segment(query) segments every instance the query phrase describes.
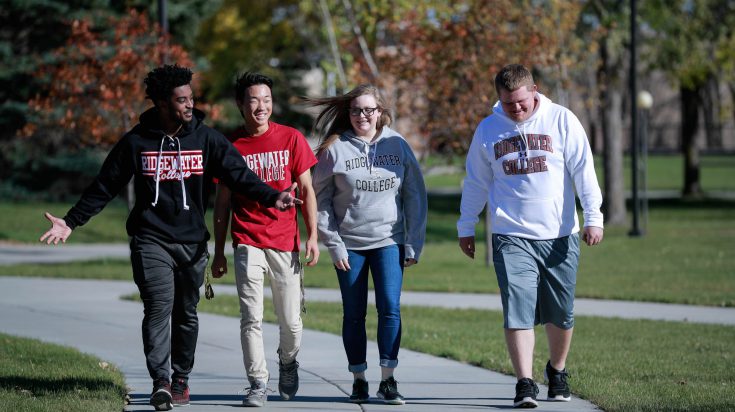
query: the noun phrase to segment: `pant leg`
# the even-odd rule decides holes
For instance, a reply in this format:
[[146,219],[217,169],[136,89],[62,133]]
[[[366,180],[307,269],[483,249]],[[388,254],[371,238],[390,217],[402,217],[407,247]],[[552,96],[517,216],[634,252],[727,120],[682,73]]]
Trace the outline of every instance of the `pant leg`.
[[378,326],[377,339],[381,367],[395,368],[398,363],[397,357],[400,346],[402,330],[400,308],[400,298],[403,276],[403,247],[395,244],[370,251],[369,260],[375,291],[376,303],[378,315]]
[[170,351],[170,318],[174,302],[174,260],[168,251],[161,245],[150,240],[134,237],[131,241],[131,261],[135,283],[138,287],[144,307],[144,315],[142,323],[142,333],[143,345],[147,368],[152,379],[168,379],[170,375],[169,361]]
[[251,383],[256,380],[267,382],[270,377],[266,366],[262,332],[263,308],[263,288],[266,265],[265,257],[262,250],[248,245],[239,245],[235,250],[235,273],[241,314],[240,333],[244,365],[248,379]]
[[579,245],[579,235],[575,233],[565,237],[547,241],[534,241],[533,245],[540,261],[541,274],[539,284],[538,296],[540,320],[542,324],[551,323],[562,329],[571,329],[574,325],[574,319],[573,312],[577,273],[580,252]]
[[364,251],[358,251],[348,250],[348,255],[350,270],[345,271],[336,269],[342,297],[343,315],[342,333],[343,343],[348,360],[348,368],[350,372],[362,372],[367,368],[366,359],[366,350],[367,342],[365,326],[368,286],[368,266]]
[[203,283],[205,270],[208,263],[208,255],[207,246],[205,242],[198,244],[174,245],[177,261],[177,266],[174,271],[175,292],[171,324],[171,362],[174,378],[182,378],[187,379],[193,367],[199,327],[198,322],[197,306],[200,299],[200,288]]
[[297,252],[286,252],[270,249],[264,250],[268,266],[266,272],[270,281],[274,308],[279,324],[279,345],[278,349],[279,359],[282,363],[287,364],[294,361],[300,349],[303,327],[301,315],[301,280],[302,268]]
[[538,302],[539,264],[530,250],[529,241],[513,236],[494,234],[492,238],[493,256],[493,263],[500,291],[503,308],[504,324],[504,329],[533,329],[535,324],[539,324]]

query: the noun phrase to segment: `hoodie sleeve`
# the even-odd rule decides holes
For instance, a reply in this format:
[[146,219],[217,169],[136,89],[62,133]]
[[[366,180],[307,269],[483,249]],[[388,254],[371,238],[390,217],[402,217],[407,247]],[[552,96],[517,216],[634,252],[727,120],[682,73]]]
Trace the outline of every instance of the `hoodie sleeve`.
[[475,132],[466,159],[466,176],[464,180],[460,208],[460,217],[457,223],[458,237],[467,237],[475,235],[475,227],[479,220],[479,215],[488,201],[490,185],[493,179],[493,172],[488,158],[484,140],[482,137],[481,124]]
[[63,219],[71,229],[84,225],[92,217],[99,213],[123,188],[130,180],[133,174],[134,161],[129,137],[125,135],[112,149],[104,161],[99,173],[94,180],[84,191],[80,199],[67,213]]
[[333,206],[333,199],[335,192],[335,188],[333,174],[334,160],[327,149],[318,156],[318,162],[315,167],[312,179],[317,201],[317,226],[320,240],[328,249],[333,262],[348,258],[347,250],[338,230],[338,224]]
[[405,168],[404,180],[401,187],[401,192],[405,225],[406,241],[404,247],[406,259],[412,258],[418,261],[424,244],[425,238],[427,219],[427,197],[424,180],[418,162],[413,153],[409,145],[404,141],[401,142],[404,150]]
[[211,151],[213,157],[210,162],[214,169],[213,175],[217,178],[233,191],[241,194],[267,207],[273,207],[280,193],[265,183],[253,172],[248,167],[241,155],[224,136],[216,132],[211,140],[213,147]]
[[603,228],[603,215],[601,211],[602,196],[594,168],[592,152],[584,128],[574,114],[567,112],[566,121],[567,140],[564,149],[566,167],[573,179],[576,191],[583,209],[584,227],[591,226]]

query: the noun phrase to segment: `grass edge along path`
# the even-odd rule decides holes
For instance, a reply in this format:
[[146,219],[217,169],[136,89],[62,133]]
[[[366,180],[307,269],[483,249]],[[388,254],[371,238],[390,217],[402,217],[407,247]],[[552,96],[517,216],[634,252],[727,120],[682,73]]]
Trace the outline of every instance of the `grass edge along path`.
[[122,373],[112,365],[93,356],[82,353],[74,349],[33,339],[18,337],[0,333],[0,409],[13,412],[40,411],[56,412],[63,411],[122,411],[127,391]]
[[[714,411],[735,409],[735,368],[731,367],[735,359],[735,327],[642,320],[630,320],[577,316],[575,334],[568,362],[573,393],[608,411]],[[402,347],[408,349],[451,359],[512,375],[512,367],[507,356],[502,327],[502,313],[497,311],[434,308],[407,306],[402,308],[403,328]],[[305,328],[323,331],[339,335],[341,326],[341,304],[307,301],[307,313],[303,316]],[[200,311],[239,317],[237,296],[218,296],[214,300],[201,302]],[[548,351],[545,335],[541,327],[536,327],[535,379],[541,381]],[[374,307],[369,309],[367,322],[368,338],[375,342],[376,319]],[[276,322],[271,302],[266,301],[265,322]],[[400,381],[400,367],[396,375]]]

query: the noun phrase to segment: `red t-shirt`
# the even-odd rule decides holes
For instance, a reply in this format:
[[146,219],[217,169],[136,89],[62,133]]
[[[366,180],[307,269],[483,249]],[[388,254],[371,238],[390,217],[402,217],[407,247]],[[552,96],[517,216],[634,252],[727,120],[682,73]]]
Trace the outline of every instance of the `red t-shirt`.
[[[305,138],[297,129],[271,122],[268,130],[261,136],[251,136],[242,127],[228,137],[237,150],[241,153],[249,168],[254,172],[266,183],[278,191],[286,190],[303,173],[318,162]],[[234,245],[245,244],[257,247],[285,251],[299,251],[300,241],[295,208],[290,208],[285,211],[265,207],[256,202],[232,191],[232,216],[231,233]]]

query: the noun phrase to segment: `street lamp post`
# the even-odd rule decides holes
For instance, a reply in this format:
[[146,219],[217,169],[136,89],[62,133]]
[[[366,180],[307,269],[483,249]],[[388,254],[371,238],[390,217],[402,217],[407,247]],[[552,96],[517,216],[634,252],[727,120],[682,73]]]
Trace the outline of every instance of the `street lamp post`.
[[653,97],[647,90],[640,90],[636,96],[637,105],[640,110],[640,114],[638,146],[637,150],[639,154],[638,159],[638,164],[636,168],[638,172],[638,187],[640,191],[638,209],[640,213],[640,219],[639,224],[642,228],[640,230],[640,235],[645,234],[647,228],[648,212],[647,179],[647,158],[648,136],[648,129],[650,110],[653,105]]
[[632,227],[629,236],[637,237],[642,235],[639,224],[640,211],[639,192],[638,184],[639,182],[638,158],[639,150],[637,94],[637,53],[636,49],[637,43],[637,5],[636,0],[630,0],[630,66],[629,70],[631,103],[631,143],[630,147],[631,151],[631,158],[632,174],[631,178],[632,188],[632,204],[633,208]]

